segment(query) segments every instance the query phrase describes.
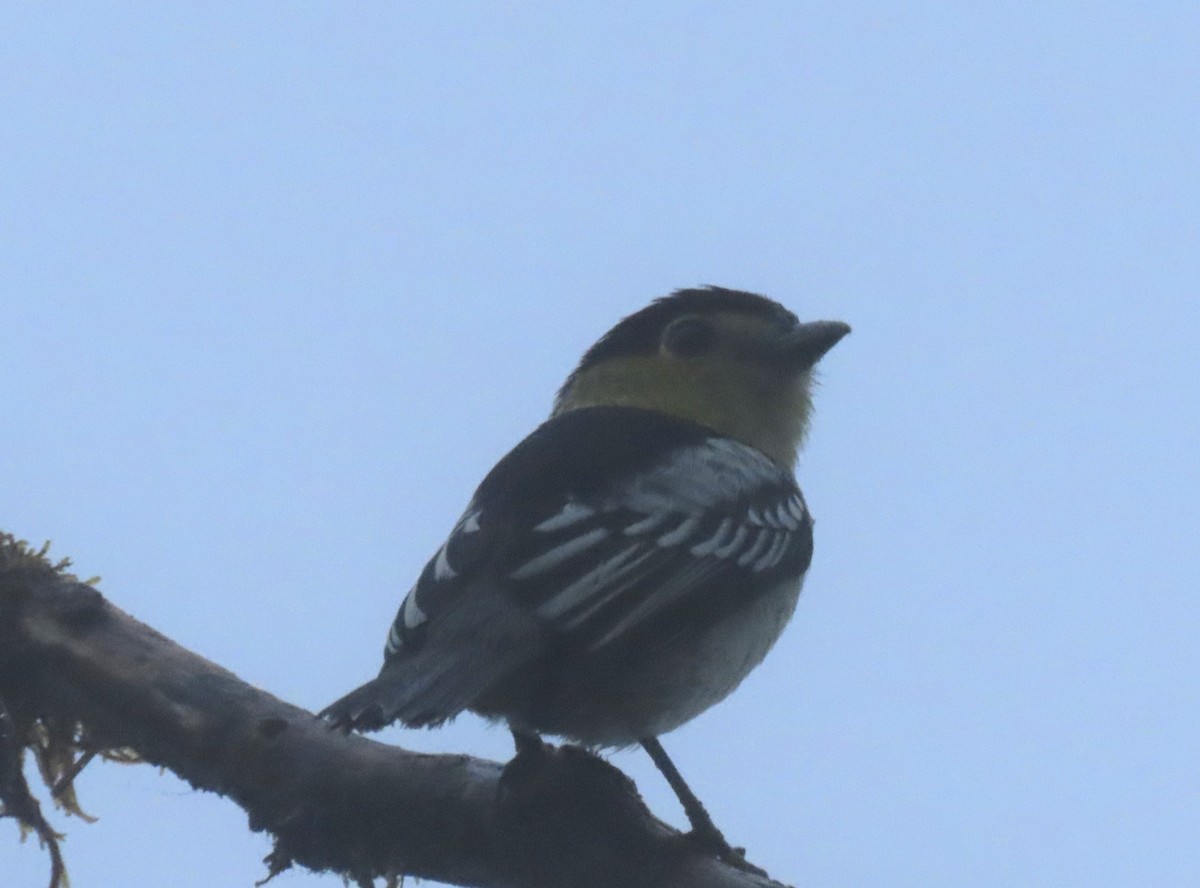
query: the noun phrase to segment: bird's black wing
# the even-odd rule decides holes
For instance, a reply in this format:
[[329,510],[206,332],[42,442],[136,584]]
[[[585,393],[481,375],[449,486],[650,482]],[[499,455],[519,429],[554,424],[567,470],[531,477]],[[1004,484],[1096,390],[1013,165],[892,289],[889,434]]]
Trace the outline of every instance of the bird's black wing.
[[592,408],[570,412],[550,421],[519,446],[487,477],[445,544],[432,559],[399,612],[388,645],[393,653],[421,640],[421,633],[470,589],[470,599],[496,595],[556,633],[568,633],[587,647],[600,648],[687,600],[699,590],[723,585],[732,591],[768,588],[778,579],[803,574],[812,555],[811,519],[792,475],[756,450],[691,423],[634,408]]
[[[637,408],[597,407],[574,410],[548,421],[509,453],[487,476],[443,546],[434,555],[401,606],[388,637],[385,667],[379,678],[392,692],[377,710],[385,722],[429,723],[453,716],[507,672],[535,659],[548,639],[567,639],[581,650],[600,650],[689,610],[716,619],[742,597],[804,573],[812,553],[812,520],[791,474],[754,449],[695,424]],[[353,709],[381,697],[367,685]]]
[[803,498],[790,475],[759,452],[727,438],[710,436],[674,449],[667,457],[599,493],[566,495],[555,512],[535,524],[506,550],[503,564],[510,594],[559,633],[570,635],[577,644],[594,651],[650,629],[645,639],[663,638],[658,621],[676,612],[699,619],[718,619],[729,610],[748,603],[743,599],[774,587],[782,580],[799,577],[808,566],[812,548],[811,522]]

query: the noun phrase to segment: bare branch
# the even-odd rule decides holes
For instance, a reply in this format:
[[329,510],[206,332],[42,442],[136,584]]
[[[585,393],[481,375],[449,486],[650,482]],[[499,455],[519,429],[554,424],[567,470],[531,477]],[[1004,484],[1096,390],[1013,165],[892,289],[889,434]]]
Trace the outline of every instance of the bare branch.
[[531,888],[546,886],[649,886],[710,888],[780,888],[778,883],[706,857],[681,834],[651,816],[628,778],[603,761],[574,747],[548,748],[544,755],[521,756],[507,766],[462,755],[425,755],[330,731],[310,713],[262,692],[115,608],[95,590],[10,538],[0,535],[0,740],[0,803],[57,849],[15,761],[22,747],[39,748],[43,774],[59,798],[67,794],[81,756],[133,752],[146,762],[166,767],[195,787],[227,796],[248,813],[251,829],[272,833],[276,847],[267,860],[272,875],[296,863],[315,871],[336,871],[365,886],[375,877],[408,874],[462,885]]

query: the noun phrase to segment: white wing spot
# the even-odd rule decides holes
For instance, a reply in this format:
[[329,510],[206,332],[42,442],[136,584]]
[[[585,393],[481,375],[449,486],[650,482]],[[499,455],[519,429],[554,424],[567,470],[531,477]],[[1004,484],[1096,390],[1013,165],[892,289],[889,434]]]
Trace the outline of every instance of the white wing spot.
[[766,553],[754,563],[753,570],[760,572],[776,565],[781,559],[791,536],[785,532],[776,533],[776,538]]
[[601,542],[610,535],[609,530],[603,527],[594,529],[552,548],[515,569],[508,575],[513,579],[522,580],[551,569]]
[[586,608],[576,614],[564,625],[568,628],[575,628],[583,624],[599,610],[634,586],[643,576],[636,571],[656,553],[656,549],[643,549],[639,556],[621,567],[612,577],[606,578],[607,585],[602,595],[594,596]]
[[[644,560],[654,550],[650,550],[631,564],[629,559],[644,546],[635,543],[613,556],[607,559],[561,590],[537,608],[538,615],[548,619],[558,618],[568,611],[584,603],[598,591]],[[604,589],[605,594],[601,600],[606,601],[624,586],[617,589]],[[586,612],[567,625],[572,626],[585,617]]]
[[405,600],[403,611],[403,622],[406,629],[413,629],[425,622],[427,618],[427,616],[417,603],[417,599],[416,590],[412,590]]
[[434,569],[434,576],[435,580],[442,581],[453,579],[457,574],[455,570],[449,564],[447,552],[448,546],[448,542],[440,548],[435,560]]
[[728,518],[723,519],[713,535],[708,539],[691,547],[690,551],[693,556],[704,557],[713,553],[722,543],[733,529],[732,519]]
[[713,551],[713,555],[719,558],[725,558],[729,557],[742,546],[749,532],[745,525],[739,525],[733,537],[726,543]]
[[465,534],[476,532],[480,530],[480,524],[479,519],[482,513],[480,509],[468,513],[461,522],[461,532]]
[[589,649],[594,650],[601,648],[653,614],[672,604],[688,594],[698,578],[706,575],[712,564],[693,560],[688,567],[668,578],[649,595],[643,597],[603,636],[589,645]]
[[740,566],[744,567],[759,557],[775,536],[775,532],[765,528],[759,531],[756,539],[752,546],[739,557],[736,563]]
[[389,654],[394,653],[400,649],[402,645],[402,641],[397,627],[394,622],[389,630],[385,651]]
[[777,520],[777,526],[785,528],[789,530],[796,530],[798,527],[798,522],[790,513],[787,502],[780,502],[775,509],[775,516]]
[[634,523],[627,526],[623,529],[623,534],[627,536],[633,536],[648,532],[655,529],[667,520],[670,514],[668,511],[658,511]]
[[657,543],[660,547],[670,547],[680,544],[692,534],[701,522],[702,514],[693,514],[684,519],[679,526],[658,538]]
[[559,512],[549,518],[534,526],[534,530],[540,532],[552,532],[566,528],[587,519],[595,514],[595,509],[577,502],[569,501]]
[[802,499],[797,495],[793,495],[787,502],[788,510],[798,523],[803,522],[805,514],[805,508]]

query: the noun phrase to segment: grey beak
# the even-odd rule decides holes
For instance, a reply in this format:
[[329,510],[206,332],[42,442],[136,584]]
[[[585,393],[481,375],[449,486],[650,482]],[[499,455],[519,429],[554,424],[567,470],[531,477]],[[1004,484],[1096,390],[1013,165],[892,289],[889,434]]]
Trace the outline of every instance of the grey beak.
[[849,325],[839,321],[817,321],[799,324],[786,335],[783,349],[789,362],[798,369],[807,369],[813,366],[846,335],[852,331]]

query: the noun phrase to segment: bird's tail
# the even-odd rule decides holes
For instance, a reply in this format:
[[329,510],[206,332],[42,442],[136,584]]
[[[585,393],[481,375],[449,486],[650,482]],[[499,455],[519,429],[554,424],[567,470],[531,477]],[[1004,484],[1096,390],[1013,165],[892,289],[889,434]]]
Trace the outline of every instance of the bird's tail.
[[478,652],[476,656],[464,655],[454,658],[417,658],[420,662],[388,663],[378,676],[325,708],[319,715],[333,726],[343,730],[374,731],[398,721],[409,727],[435,726],[451,719],[472,706],[516,661],[525,659],[525,652],[514,651],[508,658],[491,653]]
[[387,675],[380,675],[342,697],[318,713],[318,717],[328,722],[335,728],[345,731],[355,730],[362,731],[371,731],[381,729],[392,721],[385,716],[384,700],[389,696]]

